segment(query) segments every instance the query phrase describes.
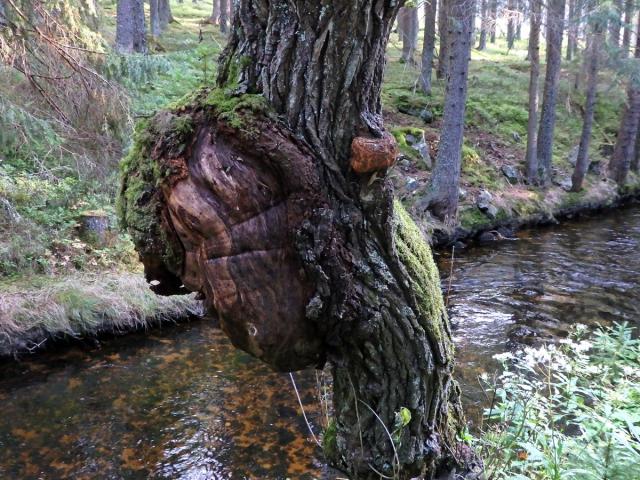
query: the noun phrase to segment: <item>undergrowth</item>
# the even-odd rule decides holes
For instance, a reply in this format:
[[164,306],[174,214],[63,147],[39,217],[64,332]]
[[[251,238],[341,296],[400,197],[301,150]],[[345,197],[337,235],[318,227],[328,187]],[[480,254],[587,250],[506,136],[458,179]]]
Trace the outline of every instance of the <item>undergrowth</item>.
[[634,329],[625,323],[597,330],[591,338],[586,336],[586,327],[579,326],[560,344],[527,349],[515,354],[505,353],[496,357],[503,362],[504,372],[494,381],[486,377],[482,378],[492,402],[485,414],[485,423],[476,445],[485,462],[485,475],[488,480],[508,479],[519,480],[563,480],[567,479],[594,480],[637,480],[640,470],[640,342]]

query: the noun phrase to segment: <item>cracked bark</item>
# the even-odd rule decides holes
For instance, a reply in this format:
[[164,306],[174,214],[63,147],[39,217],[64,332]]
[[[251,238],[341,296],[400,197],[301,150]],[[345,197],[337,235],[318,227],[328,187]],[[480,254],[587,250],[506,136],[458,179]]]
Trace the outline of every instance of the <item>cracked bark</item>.
[[[463,474],[476,459],[472,452],[455,440],[463,421],[458,388],[452,378],[453,348],[435,264],[417,229],[394,204],[392,187],[383,170],[359,174],[351,168],[353,138],[388,139],[382,120],[380,98],[387,42],[400,3],[392,0],[353,0],[341,2],[306,0],[249,0],[237,2],[230,40],[222,56],[218,84],[228,95],[257,94],[265,98],[274,114],[255,114],[248,126],[237,126],[202,107],[185,107],[166,121],[175,123],[187,117],[195,126],[176,154],[157,139],[149,149],[154,160],[171,173],[150,195],[160,199],[155,214],[165,238],[179,253],[179,260],[170,265],[158,261],[157,244],[136,233],[148,279],[166,280],[165,293],[179,293],[181,281],[190,291],[201,291],[233,343],[280,370],[292,370],[331,362],[334,384],[335,435],[327,452],[332,462],[357,478],[380,478],[376,471],[404,479],[424,475],[426,479],[454,469]],[[394,433],[394,447],[373,410],[390,430],[394,430],[396,414],[406,407],[411,413],[411,422]],[[124,176],[123,198],[134,175]]]

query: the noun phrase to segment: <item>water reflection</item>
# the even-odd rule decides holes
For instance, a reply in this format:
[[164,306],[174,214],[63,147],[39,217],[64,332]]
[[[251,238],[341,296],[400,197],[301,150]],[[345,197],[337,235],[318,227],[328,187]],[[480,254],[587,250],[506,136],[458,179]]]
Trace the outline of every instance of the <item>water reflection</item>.
[[[498,365],[490,359],[493,355],[524,343],[534,343],[565,335],[571,325],[581,323],[590,325],[609,324],[614,321],[640,322],[640,208],[632,208],[608,212],[597,218],[567,223],[561,226],[521,232],[517,240],[477,247],[455,254],[453,279],[443,278],[445,291],[451,282],[449,302],[457,351],[458,375],[462,382],[470,417],[478,416],[483,398],[476,376],[483,372],[491,373]],[[440,270],[446,275],[451,269],[451,256],[448,252],[439,255]]]
[[[57,353],[49,353],[24,362],[0,364],[0,478],[86,479],[90,478],[113,479],[290,479],[335,478],[336,474],[323,466],[320,450],[310,440],[288,376],[271,372],[265,366],[233,348],[209,322],[204,321],[103,341],[100,347],[76,347]],[[564,334],[569,325],[579,322],[591,324],[619,320],[638,322],[640,267],[640,209],[635,208],[589,221],[520,234],[519,240],[459,252],[454,264],[449,301],[457,349],[458,373],[471,419],[479,415],[483,397],[476,380],[478,374],[492,371],[496,366],[490,357],[525,342],[534,342]],[[297,383],[313,427],[318,431],[321,417],[314,371],[297,374]],[[450,257],[442,253],[439,258],[445,291],[449,285]]]

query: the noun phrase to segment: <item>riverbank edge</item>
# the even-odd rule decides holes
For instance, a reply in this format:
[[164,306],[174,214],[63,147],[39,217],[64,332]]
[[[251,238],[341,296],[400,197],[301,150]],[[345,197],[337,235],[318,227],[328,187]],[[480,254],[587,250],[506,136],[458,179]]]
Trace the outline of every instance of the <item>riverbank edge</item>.
[[493,218],[481,211],[476,204],[468,204],[461,207],[456,225],[452,228],[430,219],[429,223],[422,221],[420,225],[432,246],[440,249],[456,245],[463,248],[469,243],[487,243],[506,239],[520,230],[537,226],[556,225],[583,215],[593,215],[629,205],[640,201],[640,176],[634,176],[631,182],[621,189],[610,182],[604,182],[600,185],[592,186],[578,193],[565,191],[558,187],[553,187],[545,192],[526,190],[530,194],[545,194],[544,198],[539,201],[534,200],[526,201],[518,200],[520,208],[510,208],[513,204],[513,195],[506,194],[497,201],[497,214]]
[[91,274],[64,275],[56,277],[39,276],[23,278],[9,282],[5,281],[0,284],[0,362],[23,358],[43,351],[72,343],[95,339],[105,336],[117,336],[173,324],[202,316],[202,304],[193,295],[162,297],[152,293],[141,272],[103,272]]

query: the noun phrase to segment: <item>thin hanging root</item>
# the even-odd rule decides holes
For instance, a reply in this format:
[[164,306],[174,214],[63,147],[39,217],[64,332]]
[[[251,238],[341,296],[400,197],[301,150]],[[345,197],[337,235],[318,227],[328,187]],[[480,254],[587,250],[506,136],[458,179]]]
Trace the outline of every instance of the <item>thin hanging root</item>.
[[290,371],[289,375],[296,394],[297,399],[303,415],[305,421],[308,429],[313,439],[318,446],[321,447],[321,444],[315,435],[308,419],[295,382],[293,374]]

